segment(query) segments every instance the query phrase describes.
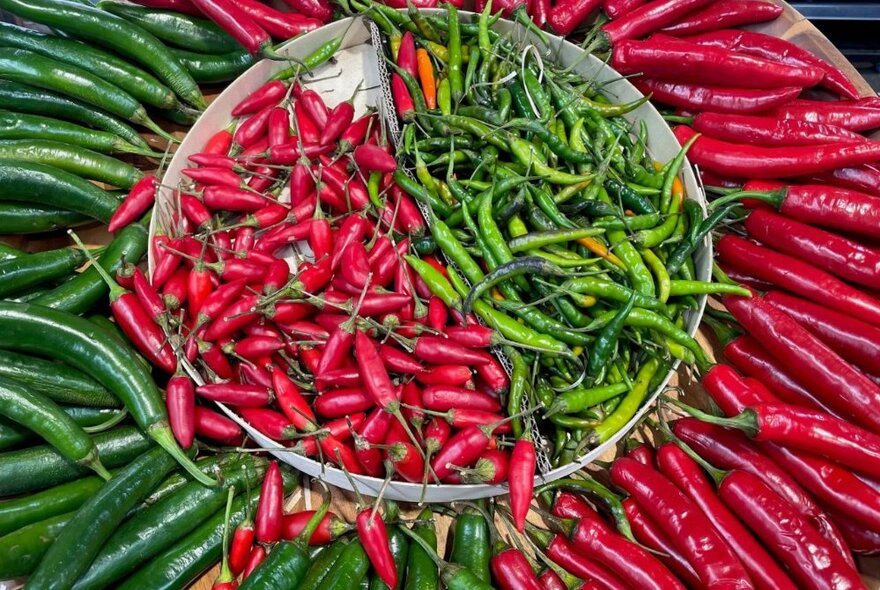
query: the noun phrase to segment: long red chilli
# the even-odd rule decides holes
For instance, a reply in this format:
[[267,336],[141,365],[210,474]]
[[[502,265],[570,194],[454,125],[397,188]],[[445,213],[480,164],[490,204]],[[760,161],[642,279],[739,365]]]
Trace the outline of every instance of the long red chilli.
[[657,0],[638,7],[630,12],[611,22],[603,25],[602,29],[613,47],[618,42],[625,39],[635,39],[643,37],[668,25],[678,20],[686,14],[710,4],[713,0]]
[[771,291],[766,294],[766,299],[775,306],[796,320],[845,359],[872,375],[880,374],[880,351],[876,345],[880,340],[880,328],[867,324],[854,317],[834,311],[780,291]]
[[533,494],[536,465],[536,454],[534,443],[529,439],[517,439],[511,454],[508,473],[509,488],[511,511],[516,528],[519,532],[523,532],[527,515],[530,509]]
[[703,32],[736,27],[743,25],[760,23],[776,19],[783,11],[782,7],[766,0],[718,0],[707,7],[689,14],[672,25],[661,29],[663,33],[677,36],[694,34]]
[[725,264],[816,302],[862,319],[867,323],[880,326],[880,301],[820,269],[794,257],[779,253],[736,236],[726,236],[718,242],[719,259]]
[[752,588],[745,569],[722,536],[714,529],[708,519],[693,502],[657,471],[624,456],[616,460],[611,469],[611,477],[614,484],[627,491],[651,517],[668,531],[670,537],[688,559],[701,579],[709,587]]
[[[700,136],[692,146],[688,156],[690,161],[722,176],[767,179],[809,175],[845,167],[871,163],[880,159],[880,142],[867,142],[856,144],[829,144],[818,146],[800,146],[781,148],[741,145]],[[678,126],[673,131],[681,144],[688,141],[696,134],[690,127]],[[662,96],[655,94],[655,98],[662,101]]]
[[667,567],[682,581],[690,588],[700,588],[702,584],[692,566],[656,523],[652,521],[632,498],[626,498],[622,503],[627,517],[635,537],[642,545],[662,555],[657,555]]
[[771,147],[781,147],[811,145],[819,145],[829,143],[859,143],[867,141],[865,137],[842,127],[796,119],[781,119],[765,116],[710,113],[698,113],[693,119],[693,127],[695,131],[720,140],[736,143],[743,143]]
[[769,210],[758,208],[746,218],[745,227],[749,236],[770,247],[810,263],[845,280],[858,284],[873,290],[880,290],[880,251],[861,243],[783,216]]
[[741,30],[718,30],[690,38],[695,42],[706,45],[711,45],[792,65],[805,65],[819,67],[826,71],[822,85],[846,98],[853,99],[859,98],[859,93],[854,84],[844,72],[810,52],[785,39],[761,33]]
[[858,423],[876,432],[880,431],[880,418],[869,412],[864,412],[864,407],[874,407],[880,400],[880,387],[851,366],[794,320],[760,297],[745,298],[727,297],[724,302],[728,309],[753,337],[764,343],[770,353],[794,373],[802,376],[810,385],[811,390],[827,404],[851,417]]
[[698,464],[675,444],[667,443],[658,448],[657,460],[660,470],[702,509],[716,529],[728,542],[747,570],[751,579],[759,590],[796,590],[796,586],[773,558],[720,500],[714,487],[706,477]]
[[761,90],[746,88],[734,88],[693,84],[644,78],[633,78],[632,83],[643,93],[651,95],[656,101],[682,109],[723,113],[756,114],[787,103],[797,97],[801,91],[801,87],[793,87]]
[[721,498],[746,524],[787,567],[801,588],[824,590],[831,588],[865,588],[858,574],[810,524],[788,503],[775,493],[756,476],[742,471],[734,471],[725,477],[719,488]]
[[711,46],[702,46],[672,37],[656,35],[646,40],[624,40],[614,44],[611,65],[622,74],[641,73],[650,78],[688,82],[705,85],[715,85],[751,88],[811,87],[823,78],[824,72],[818,68],[789,66]]

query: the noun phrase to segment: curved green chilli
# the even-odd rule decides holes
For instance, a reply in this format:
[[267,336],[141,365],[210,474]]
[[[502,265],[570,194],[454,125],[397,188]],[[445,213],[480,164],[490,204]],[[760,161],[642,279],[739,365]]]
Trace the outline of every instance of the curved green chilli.
[[632,389],[628,392],[613,413],[608,416],[601,422],[595,426],[589,436],[589,442],[593,445],[600,444],[608,440],[631,420],[641,406],[648,394],[651,383],[655,375],[661,368],[661,362],[656,358],[652,358],[643,364],[635,378]]
[[76,175],[52,166],[19,160],[6,159],[0,161],[0,192],[5,200],[20,201],[52,207],[64,208],[107,223],[120,204],[115,196]]
[[595,378],[596,383],[602,380],[598,378],[602,373],[612,354],[629,315],[634,307],[636,296],[634,292],[627,302],[617,310],[614,316],[602,330],[596,339],[590,354],[587,369],[587,375]]
[[483,280],[485,276],[482,270],[477,263],[455,236],[449,228],[442,220],[435,218],[431,220],[429,229],[437,244],[446,256],[455,263],[469,281],[476,283]]
[[[61,285],[52,291],[35,299],[33,303],[76,314],[83,314],[108,294],[108,287],[95,269],[89,268],[70,281]],[[98,258],[98,263],[112,275],[119,267],[123,260],[133,263],[140,261],[147,249],[148,236],[146,228],[139,223],[133,223],[121,230]]]
[[[521,413],[529,384],[529,367],[520,353],[509,346],[505,346],[504,351],[511,363],[512,367],[508,397],[507,408],[507,415],[511,416],[515,416]],[[524,429],[522,417],[517,417],[512,420],[511,424],[514,437],[518,439],[522,436]]]
[[571,351],[567,345],[553,337],[536,331],[520,323],[506,314],[497,311],[487,303],[477,299],[474,304],[474,311],[479,316],[489,325],[502,334],[505,338],[524,346],[540,349],[546,352],[551,352],[571,356]]
[[452,286],[448,280],[435,268],[431,265],[414,256],[408,255],[404,257],[407,262],[426,284],[431,292],[447,305],[451,309],[461,310],[462,300],[460,295]]
[[[82,427],[88,433],[104,432],[126,417],[127,413],[119,410],[72,406],[61,406],[62,410],[78,425]],[[38,436],[30,429],[10,420],[0,419],[0,451],[17,446],[24,442],[34,440]]]
[[568,273],[554,264],[542,258],[534,256],[529,256],[514,259],[498,266],[483,278],[472,286],[464,303],[463,312],[469,313],[475,300],[480,297],[487,291],[496,285],[513,277],[525,275],[555,276],[560,277],[567,276]]
[[[168,590],[185,588],[197,577],[216,563],[221,556],[225,512],[222,508],[212,517],[174,545],[164,551],[142,566],[117,586],[118,590]],[[259,497],[258,493],[238,496],[233,502],[230,526],[234,528],[248,516],[255,512]],[[282,470],[285,491],[289,492],[299,480],[290,475],[288,471]]]
[[37,234],[84,225],[92,221],[88,216],[73,211],[37,205],[28,205],[21,203],[0,203],[0,234],[11,235],[18,235]]
[[192,476],[206,485],[217,483],[202,474],[176,443],[168,423],[167,413],[157,387],[147,371],[135,360],[127,348],[121,347],[115,339],[87,320],[69,313],[35,305],[4,302],[0,304],[0,332],[4,333],[9,347],[19,350],[58,359],[92,376],[121,399],[137,424],[184,467]]
[[109,479],[110,475],[104,467],[98,457],[95,443],[78,424],[51,400],[39,394],[29,391],[18,383],[7,379],[0,379],[0,414],[34,431],[67,458],[77,464],[88,467],[105,479]]
[[333,569],[347,546],[347,541],[340,539],[335,541],[327,548],[322,551],[313,561],[305,577],[297,590],[320,590],[321,585]]
[[[0,496],[9,496],[42,489],[70,481],[91,474],[90,470],[66,459],[57,451],[46,444],[14,451],[10,451],[0,454],[0,473],[4,478],[0,483]],[[99,456],[103,464],[111,469],[125,465],[144,452],[151,446],[151,442],[134,427],[121,427],[111,431],[95,435],[93,439],[97,447]]]
[[196,83],[183,67],[157,38],[141,28],[105,11],[83,4],[66,0],[0,0],[0,7],[16,15],[111,49],[120,55],[128,57],[146,66],[183,99],[197,108],[205,108],[205,101]]
[[7,111],[0,111],[0,140],[46,140],[64,143],[103,153],[120,152],[148,155],[153,155],[153,152],[135,147],[120,137],[112,133],[88,128],[69,122],[53,118]]
[[107,540],[87,570],[79,578],[73,586],[74,590],[96,589],[109,587],[139,565],[172,545],[225,506],[229,488],[234,486],[237,493],[260,484],[267,462],[249,455],[224,465],[221,470],[225,485],[211,488],[206,487],[197,482],[191,481],[156,503],[143,509],[119,526]]
[[25,255],[14,259],[0,261],[0,297],[5,297],[11,294],[23,291],[35,286],[67,276],[86,261],[85,253],[78,249],[65,247],[60,249]]
[[356,539],[348,544],[332,570],[325,580],[322,589],[331,590],[351,590],[366,576],[370,563],[360,541]]
[[33,30],[7,23],[0,23],[0,45],[27,50],[74,65],[114,84],[138,100],[148,105],[159,108],[171,108],[177,101],[173,92],[152,75],[107,52],[75,41],[41,33]]
[[56,402],[94,407],[103,407],[112,408],[120,406],[120,401],[98,382],[84,373],[65,364],[6,350],[0,350],[0,377],[11,379],[21,383],[32,390],[45,395]]
[[627,267],[626,273],[635,291],[648,297],[654,298],[656,293],[653,277],[635,246],[629,240],[625,232],[618,230],[613,230],[606,233],[614,253]]
[[[402,590],[436,590],[439,586],[439,574],[437,566],[423,548],[414,542],[410,545],[407,559],[405,581]],[[427,506],[419,515],[417,520],[413,523],[412,532],[428,544],[430,548],[436,550],[437,544],[437,537],[433,511]]]
[[242,47],[230,36],[213,22],[205,19],[166,10],[156,10],[135,5],[102,0],[97,3],[97,7],[137,25],[163,42],[193,51],[211,54],[221,54],[238,50]]
[[46,90],[32,87],[7,80],[0,80],[0,108],[32,114],[58,117],[112,133],[119,136],[132,145],[143,150],[149,150],[149,146],[134,128],[107,113],[93,107]]
[[490,562],[491,554],[489,526],[482,514],[471,508],[467,508],[456,517],[454,525],[453,544],[449,562],[458,564],[468,569],[479,579],[488,583],[490,579]]
[[129,189],[143,177],[143,173],[133,166],[112,157],[77,146],[70,145],[56,141],[36,139],[0,140],[0,159],[27,161],[55,167],[81,177],[106,183],[120,188]]
[[145,453],[121,471],[79,509],[52,545],[28,581],[28,586],[35,589],[50,588],[71,588],[80,575],[85,571],[104,543],[112,534],[128,511],[144,498],[176,465],[174,458],[161,448],[157,447]]
[[95,494],[105,483],[102,478],[95,476],[89,476],[53,487],[43,491],[13,499],[0,503],[0,536],[5,535],[29,525],[76,510],[87,500]]
[[27,525],[0,538],[0,578],[9,579],[30,575],[36,568],[52,544],[73,517],[75,512],[68,513],[55,516]]
[[27,50],[0,48],[0,75],[7,79],[58,92],[102,109],[133,122],[142,124],[155,131],[162,131],[147,115],[143,106],[130,95],[112,84],[80,68]]
[[243,49],[220,55],[210,55],[177,49],[170,50],[178,60],[187,70],[196,82],[203,84],[212,84],[218,82],[227,82],[236,78],[257,62],[252,55]]

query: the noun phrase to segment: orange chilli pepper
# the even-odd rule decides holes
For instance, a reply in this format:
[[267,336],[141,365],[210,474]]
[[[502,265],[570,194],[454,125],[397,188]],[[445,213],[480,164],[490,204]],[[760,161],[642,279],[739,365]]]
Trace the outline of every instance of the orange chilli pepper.
[[416,53],[418,73],[425,99],[426,105],[429,109],[433,109],[437,107],[436,98],[436,84],[433,67],[429,54],[425,48],[418,48]]

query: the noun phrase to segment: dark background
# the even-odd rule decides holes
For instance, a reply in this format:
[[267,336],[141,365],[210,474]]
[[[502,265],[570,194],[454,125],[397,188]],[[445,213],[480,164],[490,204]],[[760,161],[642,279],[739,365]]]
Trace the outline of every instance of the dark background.
[[811,1],[791,2],[792,6],[813,22],[861,72],[876,91],[880,91],[880,35],[880,2],[856,1]]

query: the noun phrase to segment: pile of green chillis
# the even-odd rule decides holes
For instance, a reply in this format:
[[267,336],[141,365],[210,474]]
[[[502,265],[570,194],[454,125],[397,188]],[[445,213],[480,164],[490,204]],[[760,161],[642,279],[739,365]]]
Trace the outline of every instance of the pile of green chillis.
[[[616,105],[603,92],[600,84],[556,63],[551,47],[536,40],[530,45],[494,31],[490,4],[476,22],[460,22],[453,6],[445,16],[398,12],[373,3],[364,8],[387,35],[392,94],[403,125],[398,154],[413,173],[396,172],[396,184],[429,210],[430,234],[414,242],[420,256],[442,253],[452,264],[446,277],[417,262],[416,269],[435,294],[463,315],[473,312],[507,341],[514,372],[507,410],[514,416],[528,403],[545,406],[538,416],[554,436],[553,462],[564,465],[585,447],[605,442],[634,416],[644,400],[662,382],[675,358],[704,368],[709,362],[699,344],[685,332],[685,311],[697,309],[699,295],[743,289],[696,280],[692,256],[715,220],[704,220],[698,202],[686,199],[679,175],[688,146],[664,166],[654,162],[646,149],[647,129],[622,117],[648,100]],[[414,73],[410,53],[417,55]]]

